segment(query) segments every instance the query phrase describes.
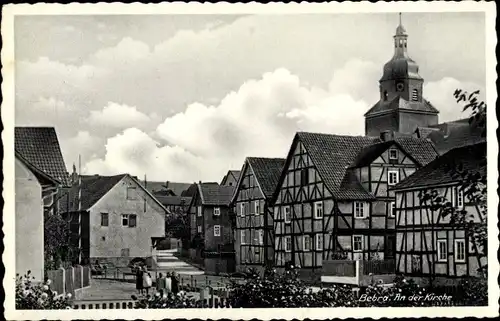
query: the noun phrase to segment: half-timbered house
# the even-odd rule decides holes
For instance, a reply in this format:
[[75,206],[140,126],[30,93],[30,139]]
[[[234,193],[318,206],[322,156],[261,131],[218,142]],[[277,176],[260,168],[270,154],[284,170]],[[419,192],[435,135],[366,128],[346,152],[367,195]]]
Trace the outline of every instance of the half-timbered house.
[[215,182],[199,182],[197,185],[198,188],[191,202],[189,212],[192,218],[191,223],[194,225],[191,230],[195,246],[201,250],[197,252],[195,260],[198,261],[202,260],[207,274],[218,274],[224,272],[234,272],[234,247],[233,224],[233,215],[230,207],[230,203],[234,190],[234,186],[222,186]]
[[394,253],[394,220],[393,216],[394,196],[388,189],[388,185],[394,185],[436,157],[436,153],[430,141],[409,137],[393,137],[385,134],[380,137],[332,135],[325,134],[298,132],[294,138],[282,173],[273,197],[274,210],[275,256],[276,267],[284,267],[288,264],[299,266],[305,272],[320,273],[323,259],[366,259],[392,257]]
[[238,181],[240,175],[240,171],[236,170],[229,170],[225,176],[223,178],[220,184],[222,186],[235,186]]
[[397,272],[412,277],[421,282],[435,282],[439,283],[466,276],[477,276],[480,268],[484,267],[487,262],[487,258],[478,254],[482,254],[476,243],[471,241],[471,235],[463,223],[454,222],[449,215],[443,215],[444,206],[432,206],[437,203],[421,196],[433,192],[442,197],[456,210],[467,212],[475,223],[484,223],[486,219],[473,193],[462,187],[466,185],[460,176],[454,175],[456,171],[455,165],[470,173],[479,173],[483,178],[486,174],[486,142],[453,149],[421,169],[407,179],[396,185],[394,189],[396,196],[396,234],[397,238],[396,267]]
[[248,157],[245,161],[231,202],[236,218],[235,237],[236,269],[241,271],[251,267],[257,269],[262,269],[266,266],[272,265],[274,260],[274,241],[272,207],[270,203],[271,199],[286,159],[278,158],[262,158]]

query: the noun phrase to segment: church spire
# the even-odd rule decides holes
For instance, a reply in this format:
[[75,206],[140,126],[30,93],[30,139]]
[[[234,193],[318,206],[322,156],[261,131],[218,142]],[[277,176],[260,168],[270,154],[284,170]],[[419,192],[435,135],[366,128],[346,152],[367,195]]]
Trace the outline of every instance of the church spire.
[[407,40],[408,36],[406,31],[402,24],[402,20],[401,13],[399,13],[399,24],[396,30],[396,34],[394,35],[395,55],[397,57],[406,57],[407,53]]

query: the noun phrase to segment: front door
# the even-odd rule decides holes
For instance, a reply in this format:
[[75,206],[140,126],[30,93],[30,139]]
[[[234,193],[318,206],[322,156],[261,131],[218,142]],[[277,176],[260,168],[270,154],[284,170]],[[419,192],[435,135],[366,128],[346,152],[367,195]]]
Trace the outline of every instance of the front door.
[[393,259],[395,256],[396,247],[395,236],[393,235],[389,235],[386,237],[386,241],[384,257],[387,259]]

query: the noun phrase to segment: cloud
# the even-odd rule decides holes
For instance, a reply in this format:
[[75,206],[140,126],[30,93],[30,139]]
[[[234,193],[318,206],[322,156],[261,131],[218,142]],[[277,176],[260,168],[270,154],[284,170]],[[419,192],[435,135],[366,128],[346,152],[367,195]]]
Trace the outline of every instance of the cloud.
[[[156,179],[166,179],[188,181],[218,181],[228,169],[238,169],[246,156],[273,157],[285,157],[294,134],[298,131],[306,131],[353,135],[364,135],[364,114],[375,101],[362,99],[363,93],[368,97],[378,97],[377,89],[369,89],[365,74],[375,76],[373,62],[352,59],[334,73],[328,89],[319,88],[302,83],[298,76],[283,68],[263,74],[260,79],[246,80],[237,91],[230,92],[216,105],[193,103],[187,106],[186,110],[166,118],[157,128],[155,133],[147,133],[136,128],[129,129],[107,140],[105,157],[88,163],[88,170],[106,173],[129,172],[135,175],[147,175]],[[460,115],[460,108],[453,101],[452,95],[455,88],[476,87],[450,78],[445,78],[437,82],[430,83],[426,86],[427,96],[443,114],[444,118],[457,119]]]
[[142,178],[145,173],[152,179],[159,179],[162,177],[168,177],[173,180],[184,181],[189,177],[200,177],[204,167],[210,167],[210,163],[189,153],[177,146],[172,147],[168,146],[162,146],[145,133],[137,128],[129,128],[114,137],[108,139],[106,145],[106,154],[104,158],[96,159],[87,162],[83,170],[89,174],[97,173],[104,174],[129,173]]
[[102,150],[105,142],[101,137],[94,136],[87,131],[79,131],[75,136],[65,139],[61,139],[60,142],[63,155],[68,170],[71,170],[72,165],[75,164],[78,166],[78,160],[80,154],[83,164],[91,160],[104,156],[104,154]]
[[452,93],[457,89],[461,89],[471,93],[476,90],[480,90],[480,94],[479,97],[483,100],[485,100],[485,90],[483,86],[471,82],[461,81],[450,77],[446,77],[438,81],[426,83],[424,85],[424,96],[440,111],[439,116],[439,121],[444,122],[470,117],[470,110],[462,112],[463,104],[458,104]]
[[116,128],[126,128],[134,126],[138,126],[140,127],[148,123],[151,120],[148,116],[137,110],[137,108],[133,106],[121,105],[113,102],[109,102],[102,110],[98,111],[90,111],[90,115],[86,121],[92,125],[103,126],[110,126]]

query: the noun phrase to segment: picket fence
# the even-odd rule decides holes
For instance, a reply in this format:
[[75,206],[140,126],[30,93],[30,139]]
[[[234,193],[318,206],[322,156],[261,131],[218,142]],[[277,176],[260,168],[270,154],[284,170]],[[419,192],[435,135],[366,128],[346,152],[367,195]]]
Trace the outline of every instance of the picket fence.
[[89,266],[83,266],[78,265],[68,268],[60,268],[56,270],[51,270],[47,271],[47,276],[52,282],[50,286],[53,291],[57,291],[58,294],[65,294],[69,293],[74,295],[76,291],[90,286],[91,271]]

